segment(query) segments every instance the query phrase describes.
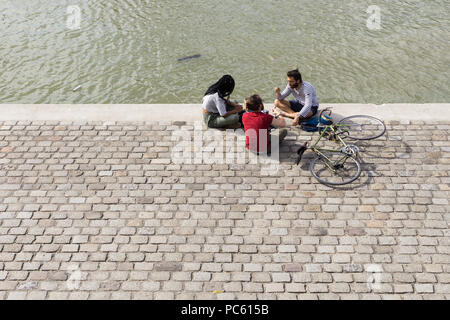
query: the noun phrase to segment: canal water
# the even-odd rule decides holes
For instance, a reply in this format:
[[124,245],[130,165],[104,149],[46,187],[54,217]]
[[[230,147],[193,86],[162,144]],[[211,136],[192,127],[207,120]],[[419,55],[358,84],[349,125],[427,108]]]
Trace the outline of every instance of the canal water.
[[321,103],[421,103],[450,101],[449,77],[450,7],[448,0],[421,1],[417,0],[346,0],[340,1],[318,0],[191,0],[183,1],[163,0],[0,0],[0,103],[199,103],[206,88],[224,74],[230,74],[236,79],[236,88],[232,98],[240,100],[253,93],[259,93],[266,102],[274,102],[273,88],[286,86],[286,71],[299,67],[304,79],[315,86]]

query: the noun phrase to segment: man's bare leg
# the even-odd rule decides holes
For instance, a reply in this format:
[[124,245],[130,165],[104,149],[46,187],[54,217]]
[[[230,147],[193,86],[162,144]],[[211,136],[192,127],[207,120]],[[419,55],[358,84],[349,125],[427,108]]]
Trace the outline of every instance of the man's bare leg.
[[292,121],[292,126],[296,126],[297,125],[301,122],[303,122],[308,120],[313,116],[313,112],[311,109],[310,111],[307,116],[308,117],[304,117],[302,116],[296,115],[293,122]]
[[286,100],[281,100],[281,101],[277,99],[274,103],[275,108],[277,108],[281,111],[279,111],[279,115],[293,119],[294,119],[297,113],[290,108],[290,102]]
[[294,114],[288,114],[287,112],[283,111],[277,107],[275,107],[272,109],[272,113],[279,116],[287,117],[292,118],[292,115]]
[[281,116],[282,111],[278,108],[277,107],[273,107],[273,109],[271,110],[273,114],[277,116]]

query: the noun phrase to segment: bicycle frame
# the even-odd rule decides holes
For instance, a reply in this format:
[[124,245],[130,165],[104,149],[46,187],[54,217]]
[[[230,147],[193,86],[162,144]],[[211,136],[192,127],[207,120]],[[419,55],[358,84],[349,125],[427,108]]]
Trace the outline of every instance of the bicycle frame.
[[[357,115],[344,118],[337,123],[325,124],[320,122],[317,126],[320,131],[317,139],[313,142],[311,148],[306,141],[297,151],[297,156],[296,164],[299,164],[305,151],[310,150],[315,153],[315,157],[310,164],[310,170],[314,177],[321,183],[328,185],[342,185],[350,183],[356,180],[361,174],[361,164],[358,159],[359,147],[351,143],[347,144],[344,140],[348,139],[357,140],[369,140],[377,138],[385,133],[386,127],[382,121],[371,116],[361,115]],[[370,132],[365,135],[361,133],[355,135],[352,133],[354,124],[360,126],[359,131],[363,132],[363,124],[356,122],[345,123],[346,120],[359,119],[369,120],[370,125],[375,121],[380,127],[375,129],[376,133]],[[339,145],[339,149],[323,148],[318,146],[323,137],[330,141],[332,140]],[[332,177],[320,177],[322,170],[331,172]],[[327,111],[331,114],[330,109],[323,109],[318,116],[321,120],[323,112]],[[343,179],[341,181],[329,180],[335,178]],[[345,163],[351,163],[355,166],[348,165]],[[324,167],[328,169],[321,169]]]
[[[347,154],[343,154],[343,156],[334,162],[327,157],[323,152],[342,153],[341,150],[337,150],[324,148],[317,148],[318,144],[325,134],[328,134],[328,130],[331,131],[335,141],[337,144],[337,140],[339,140],[340,144],[347,148],[347,145],[344,140],[340,137],[339,133],[335,129],[336,125],[332,124],[333,125],[326,125],[323,129],[320,135],[314,144],[310,149],[321,157],[327,160],[325,163],[328,168],[331,172],[336,173],[336,171],[333,167],[340,163],[345,164],[345,163],[349,157]],[[333,166],[330,166],[329,163],[333,163]]]

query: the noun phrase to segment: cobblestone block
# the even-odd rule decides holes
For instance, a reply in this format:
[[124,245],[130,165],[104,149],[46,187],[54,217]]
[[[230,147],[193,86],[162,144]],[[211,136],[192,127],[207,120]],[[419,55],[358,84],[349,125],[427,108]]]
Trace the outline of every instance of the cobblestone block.
[[[450,189],[448,175],[449,155],[448,136],[436,132],[450,128],[447,122],[386,122],[390,136],[367,142],[360,155],[371,170],[364,167],[360,183],[367,173],[371,181],[344,189],[332,188],[319,183],[306,171],[296,169],[290,154],[295,146],[313,138],[312,134],[290,132],[280,155],[281,163],[275,176],[261,172],[261,164],[253,164],[246,160],[241,164],[174,163],[171,154],[177,142],[171,140],[172,133],[182,128],[193,133],[194,123],[168,121],[161,123],[36,121],[0,122],[0,224],[0,299],[240,299],[384,299],[449,299],[450,248],[447,207]],[[67,289],[67,280],[80,276],[80,286],[75,292]],[[226,292],[214,294],[214,289]],[[226,132],[228,138],[235,134]]]

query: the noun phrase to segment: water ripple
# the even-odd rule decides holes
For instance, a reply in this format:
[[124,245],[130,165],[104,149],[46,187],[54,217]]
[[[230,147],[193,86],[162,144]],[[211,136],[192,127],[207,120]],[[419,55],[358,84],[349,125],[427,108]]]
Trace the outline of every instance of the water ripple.
[[[194,0],[182,2],[140,0],[94,1],[78,0],[82,15],[81,30],[69,30],[66,26],[68,0],[59,2],[15,0],[0,2],[0,17],[0,102],[8,103],[199,103],[205,89],[222,74],[229,73],[235,77],[237,85],[233,97],[240,100],[254,92],[260,93],[267,103],[273,101],[273,87],[285,85],[285,72],[299,66],[305,78],[316,86],[321,103],[334,102],[386,103],[393,102],[448,102],[450,95],[448,72],[449,59],[448,52],[449,35],[448,4],[446,0],[427,2],[412,0],[391,1],[385,0],[378,1],[382,11],[382,30],[374,31],[367,28],[367,1],[351,0],[341,3],[322,0],[305,2],[290,0],[282,1]],[[201,53],[201,58],[179,62],[178,58]],[[79,84],[82,89],[73,92]]]

